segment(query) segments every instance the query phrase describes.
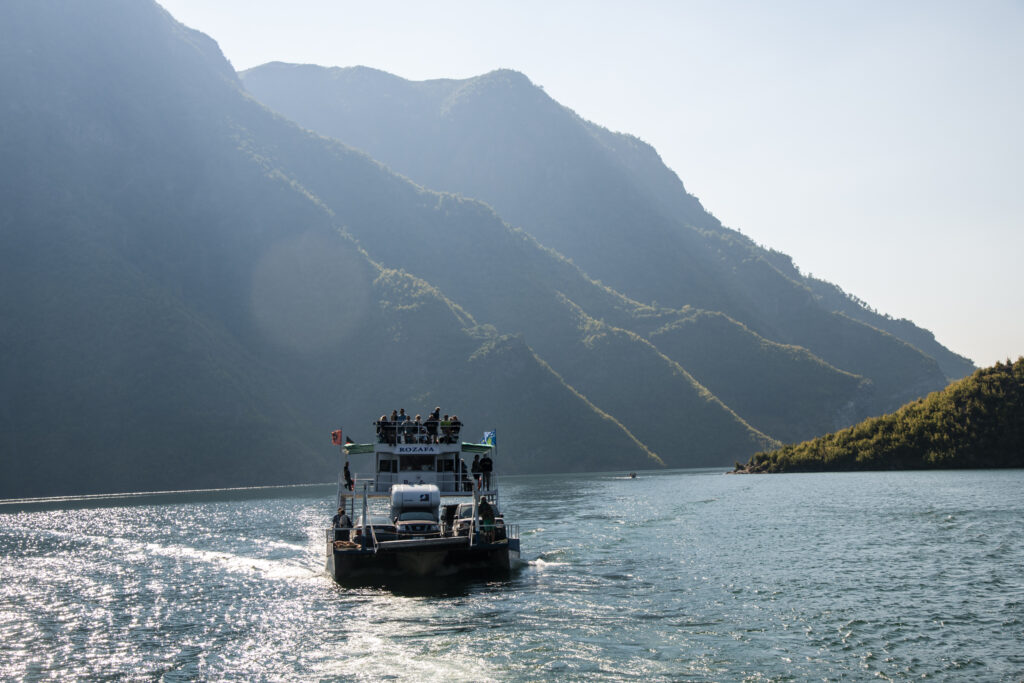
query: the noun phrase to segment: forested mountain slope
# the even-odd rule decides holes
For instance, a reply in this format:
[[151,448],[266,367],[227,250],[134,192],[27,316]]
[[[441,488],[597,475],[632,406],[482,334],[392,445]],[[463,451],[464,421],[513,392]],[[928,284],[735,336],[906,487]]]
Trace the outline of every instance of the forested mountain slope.
[[[811,291],[711,219],[671,174],[652,172],[653,149],[569,117],[556,104],[545,139],[604,140],[600,151],[582,150],[605,176],[593,185],[574,154],[543,159],[544,183],[507,189],[535,207],[510,208],[545,224],[511,227],[493,198],[449,194],[393,164],[300,127],[252,98],[210,37],[186,28],[149,0],[98,0],[89,4],[50,0],[0,4],[0,87],[5,95],[0,128],[0,497],[332,480],[337,463],[325,435],[340,425],[356,440],[370,439],[372,418],[399,406],[415,414],[439,404],[474,429],[499,428],[505,471],[528,472],[726,464],[791,438],[814,435],[943,381],[934,360],[892,336],[833,311],[801,317],[798,310],[817,306]],[[423,85],[424,98],[442,98],[459,125],[423,141],[424,165],[465,156],[482,177],[537,171],[536,149],[516,143],[536,122],[495,143],[478,127],[498,100],[523,111],[554,104],[522,77],[502,71],[453,97],[449,81]],[[602,284],[557,249],[591,239],[623,254],[622,292]],[[633,237],[583,229],[609,212],[644,217],[637,245],[659,231],[677,241],[646,260],[629,248]],[[823,339],[839,363],[781,340],[800,335]],[[550,186],[585,193],[568,201],[532,194]],[[751,296],[749,280],[767,291],[784,281],[785,295]],[[671,283],[672,297],[649,297],[649,282]],[[476,141],[454,149],[449,138],[461,126]],[[521,147],[519,165],[503,166],[509,147]],[[490,169],[477,157],[482,153],[501,163]]]
[[[440,404],[480,430],[500,425],[509,454],[528,439],[532,447],[504,464],[506,471],[565,469],[558,440],[569,424],[593,458],[580,459],[579,468],[659,465],[658,458],[619,423],[587,401],[517,338],[503,338],[478,323],[434,286],[370,260],[327,207],[271,160],[278,145],[297,140],[326,150],[323,163],[352,162],[342,181],[365,192],[364,208],[425,194],[360,154],[300,130],[250,99],[211,39],[181,26],[152,2],[106,0],[94,3],[9,3],[0,8],[0,83],[7,104],[0,114],[3,181],[0,185],[0,456],[0,497],[331,480],[337,463],[325,435],[342,423],[355,438],[370,438],[374,416],[400,404],[415,412]],[[431,194],[424,206],[409,204],[410,226],[424,223],[418,212],[432,214],[440,196]],[[504,409],[523,405],[506,421]]]
[[[242,73],[247,88],[268,105],[308,127],[357,147],[426,186],[482,199],[495,207],[500,215],[579,264],[585,272],[633,299],[680,308],[687,305],[726,313],[760,335],[778,342],[804,346],[829,363],[879,382],[902,361],[872,376],[889,358],[886,342],[856,344],[857,353],[836,354],[834,337],[849,329],[849,319],[861,321],[917,344],[926,355],[938,359],[946,376],[957,378],[973,370],[970,362],[942,348],[927,332],[891,324],[826,283],[802,277],[786,256],[759,247],[740,234],[725,228],[692,197],[651,147],[633,137],[610,132],[578,117],[514,71],[498,71],[471,79],[412,82],[362,66],[342,69],[272,63]],[[894,407],[913,394],[879,384],[876,399]],[[921,385],[942,386],[942,375],[934,368],[921,374]]]
[[868,420],[838,432],[770,452],[757,453],[746,465],[737,465],[737,470],[748,473],[953,468],[1024,467],[1024,357],[1014,362],[998,363],[993,367],[981,369],[941,391],[909,404],[890,414]]

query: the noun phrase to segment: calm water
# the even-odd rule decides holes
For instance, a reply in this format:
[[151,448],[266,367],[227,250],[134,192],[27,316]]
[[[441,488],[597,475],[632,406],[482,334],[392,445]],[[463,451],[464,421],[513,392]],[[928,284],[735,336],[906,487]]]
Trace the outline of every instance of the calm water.
[[399,591],[339,588],[326,576],[320,539],[331,509],[333,488],[323,487],[69,503],[62,509],[0,509],[0,680],[97,679],[398,680],[750,680],[859,679],[1022,680],[1024,670],[1024,471],[1011,471],[742,476],[692,470],[646,475],[634,480],[611,475],[505,478],[502,502],[508,517],[520,521],[525,563],[509,581],[405,587]]

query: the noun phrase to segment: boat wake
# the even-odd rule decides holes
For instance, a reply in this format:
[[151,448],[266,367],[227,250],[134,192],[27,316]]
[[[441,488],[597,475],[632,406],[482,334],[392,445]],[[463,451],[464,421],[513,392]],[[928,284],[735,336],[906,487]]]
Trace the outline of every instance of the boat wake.
[[267,579],[313,579],[320,574],[297,561],[251,557],[220,551],[203,550],[187,546],[167,545],[148,543],[145,547],[146,553],[172,558],[197,561],[216,565],[230,572],[259,575]]
[[533,567],[539,570],[544,570],[551,567],[567,566],[571,563],[565,562],[547,561],[542,558],[538,558],[534,560],[521,560],[521,562],[525,562],[525,566]]

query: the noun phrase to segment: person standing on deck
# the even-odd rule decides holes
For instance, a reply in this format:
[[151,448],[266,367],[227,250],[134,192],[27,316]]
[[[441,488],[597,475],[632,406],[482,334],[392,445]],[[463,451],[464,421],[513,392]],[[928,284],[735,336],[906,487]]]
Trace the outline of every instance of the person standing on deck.
[[486,542],[493,542],[494,538],[495,520],[495,513],[493,508],[488,501],[486,497],[481,497],[478,508],[478,512],[481,522],[481,532]]
[[335,530],[335,540],[350,540],[350,530],[352,526],[351,520],[347,514],[344,507],[339,507],[337,513],[333,518],[332,522]]
[[396,435],[397,437],[396,442],[405,442],[405,427],[410,417],[405,412],[404,408],[401,408],[396,419]]
[[489,453],[486,453],[480,461],[480,469],[483,480],[483,490],[490,490],[491,486],[491,474],[493,470],[493,462]]
[[437,443],[438,428],[440,421],[440,408],[438,405],[428,417],[425,423],[428,436],[428,443]]
[[392,412],[388,430],[388,443],[393,446],[397,444],[398,428],[398,410],[393,410]]
[[421,427],[419,414],[417,415],[414,420],[410,418],[405,422],[404,431],[404,437],[405,443],[419,443],[420,436],[419,431]]
[[479,488],[480,484],[481,466],[479,454],[474,456],[474,459],[471,465],[471,471],[473,478],[475,487]]

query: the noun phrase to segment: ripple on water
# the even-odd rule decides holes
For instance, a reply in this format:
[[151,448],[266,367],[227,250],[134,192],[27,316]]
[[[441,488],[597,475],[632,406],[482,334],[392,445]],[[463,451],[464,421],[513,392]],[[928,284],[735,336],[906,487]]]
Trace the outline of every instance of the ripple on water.
[[0,680],[71,678],[410,680],[769,680],[911,678],[1014,680],[1024,677],[1024,600],[1021,471],[990,476],[985,472],[725,477],[692,471],[645,475],[641,481],[603,476],[507,478],[502,507],[524,528],[522,566],[506,581],[343,589],[324,575],[320,528],[329,518],[331,494],[207,501],[188,499],[6,514],[0,520]]

